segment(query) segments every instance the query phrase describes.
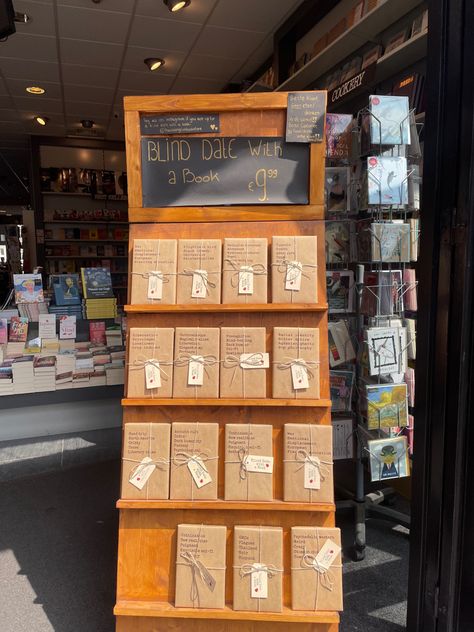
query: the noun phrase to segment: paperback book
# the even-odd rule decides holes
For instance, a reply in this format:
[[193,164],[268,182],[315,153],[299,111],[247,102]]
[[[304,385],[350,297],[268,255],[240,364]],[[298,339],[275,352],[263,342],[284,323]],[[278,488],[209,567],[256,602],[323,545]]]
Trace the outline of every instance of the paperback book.
[[43,287],[41,274],[14,274],[13,279],[15,295],[15,300],[17,304],[24,303],[35,303],[44,301]]
[[53,278],[53,285],[56,305],[60,306],[81,305],[81,300],[79,288],[79,274],[71,274],[69,275],[55,275]]
[[349,159],[352,149],[352,140],[353,118],[352,114],[344,114],[326,113],[326,157],[333,160],[344,161]]
[[105,298],[113,298],[114,296],[112,286],[112,281],[110,271],[108,268],[81,268],[81,274],[83,289],[83,294],[86,299]]
[[24,343],[27,339],[28,327],[28,319],[24,317],[15,317],[13,316],[10,321],[10,329],[9,342],[20,342]]

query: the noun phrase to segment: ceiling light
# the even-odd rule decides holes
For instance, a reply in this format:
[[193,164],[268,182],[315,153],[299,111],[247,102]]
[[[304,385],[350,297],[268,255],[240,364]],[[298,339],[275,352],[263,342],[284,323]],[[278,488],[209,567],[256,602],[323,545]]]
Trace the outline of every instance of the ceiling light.
[[44,116],[35,116],[35,119],[38,124],[42,126],[46,126],[49,121],[49,118]]
[[167,6],[170,11],[174,13],[177,12],[186,7],[190,4],[190,0],[163,0],[165,5]]
[[89,120],[85,119],[87,120],[81,120],[81,124],[83,128],[88,129],[89,129],[93,128],[94,124],[94,122],[93,120]]
[[46,92],[44,88],[37,86],[28,86],[30,87],[26,87],[26,92],[36,95],[41,95],[45,93]]
[[151,71],[155,71],[157,70],[165,64],[164,60],[160,58],[147,58],[143,61],[149,69]]

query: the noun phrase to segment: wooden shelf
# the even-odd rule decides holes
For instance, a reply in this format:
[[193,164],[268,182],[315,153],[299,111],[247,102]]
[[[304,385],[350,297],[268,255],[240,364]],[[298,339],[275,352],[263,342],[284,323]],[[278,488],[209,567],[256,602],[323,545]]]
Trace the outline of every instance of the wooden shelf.
[[[115,255],[111,256],[104,255],[100,256],[96,255],[83,255],[85,256],[79,255],[45,255],[45,258],[50,259],[78,259],[82,260],[89,259],[128,259],[128,255],[119,256]],[[125,275],[128,271],[123,271]]]
[[339,613],[327,611],[295,611],[284,606],[282,613],[235,611],[229,605],[222,609],[176,608],[168,602],[154,601],[143,601],[119,600],[114,609],[114,614],[120,616],[138,616],[162,618],[201,619],[213,619],[241,621],[255,621],[305,623],[339,623]]
[[202,313],[235,312],[323,312],[327,311],[327,304],[323,305],[311,304],[284,304],[272,303],[270,304],[205,304],[181,305],[161,305],[155,304],[133,305],[126,305],[124,308],[126,313],[162,313],[185,312],[191,313],[196,312]]
[[174,500],[133,500],[119,499],[116,504],[117,509],[154,509],[173,510],[177,509],[190,510],[224,510],[247,511],[289,511],[320,512],[331,512],[335,511],[335,505],[332,503],[315,503],[285,502],[280,500],[276,500],[264,502],[248,501],[243,502],[239,501],[211,500],[206,501]]
[[51,239],[45,239],[45,244],[51,244],[55,245],[57,244],[80,243],[78,242],[87,243],[93,243],[97,244],[104,243],[128,243],[128,240],[108,239],[65,239],[61,240]]
[[260,399],[229,399],[211,398],[207,399],[169,398],[154,399],[150,398],[123,398],[121,404],[126,407],[131,406],[210,406],[215,407],[236,406],[249,407],[253,406],[264,407],[311,407],[328,408],[332,405],[330,399]]
[[101,194],[100,193],[96,194],[80,192],[66,192],[46,191],[42,191],[40,194],[48,196],[56,196],[63,197],[61,196],[72,197],[84,197],[96,200],[123,201],[125,202],[129,199],[125,196],[115,194],[111,195]]
[[[339,64],[356,50],[368,42],[374,41],[377,35],[417,6],[421,4],[421,0],[385,0],[383,3],[368,13],[358,22],[352,26],[320,53],[313,58],[304,66],[275,89],[281,91],[304,89],[310,84],[318,80],[330,70]],[[386,63],[390,57],[395,55],[396,51],[387,56]]]
[[84,218],[85,219],[77,219],[73,220],[69,219],[61,220],[46,220],[42,223],[47,224],[76,224],[80,225],[87,224],[102,225],[106,224],[119,225],[129,225],[129,221],[116,221],[110,220],[112,221],[106,220],[102,221],[96,220],[92,220]]

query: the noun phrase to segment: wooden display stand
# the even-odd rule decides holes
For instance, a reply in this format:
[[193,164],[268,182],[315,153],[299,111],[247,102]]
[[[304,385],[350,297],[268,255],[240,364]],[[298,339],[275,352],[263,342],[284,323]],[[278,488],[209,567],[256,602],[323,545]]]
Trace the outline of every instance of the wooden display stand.
[[[285,137],[287,93],[269,94],[196,96],[130,97],[125,99],[127,158],[129,189],[130,249],[135,238],[187,238],[266,237],[270,242],[273,235],[318,235],[318,304],[212,305],[133,305],[127,306],[128,327],[223,326],[265,326],[267,330],[267,351],[271,351],[273,326],[318,327],[320,331],[320,378],[321,400],[289,399],[197,399],[124,399],[124,422],[214,421],[220,424],[219,454],[223,455],[225,423],[264,423],[273,425],[274,477],[275,500],[271,502],[118,500],[120,512],[117,600],[115,610],[118,632],[163,632],[189,629],[198,632],[224,629],[228,632],[255,632],[269,630],[308,632],[337,632],[340,614],[326,611],[295,611],[291,609],[290,532],[292,526],[335,526],[335,505],[283,502],[283,427],[285,423],[331,424],[330,414],[325,274],[324,207],[324,142],[310,145],[310,177],[308,185],[308,205],[199,206],[143,208],[140,142],[140,115],[155,113],[220,113],[220,132],[214,136]],[[237,525],[281,525],[284,535],[283,612],[277,613],[233,611],[232,606],[232,526]],[[226,608],[209,610],[174,608],[176,529],[179,523],[219,524],[228,526],[226,586]],[[224,462],[219,460],[219,498],[223,498]],[[266,392],[271,396],[271,370]]]

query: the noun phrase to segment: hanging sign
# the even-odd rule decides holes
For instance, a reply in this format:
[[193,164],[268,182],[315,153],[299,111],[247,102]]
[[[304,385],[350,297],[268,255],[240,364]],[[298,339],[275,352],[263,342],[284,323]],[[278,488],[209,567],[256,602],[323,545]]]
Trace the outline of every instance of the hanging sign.
[[356,93],[366,89],[371,84],[375,77],[377,63],[374,63],[363,70],[328,93],[328,107],[338,102],[349,95],[352,96]]
[[311,143],[323,141],[326,109],[325,106],[325,93],[318,91],[308,91],[304,92],[294,92],[288,94],[286,133],[286,141],[293,143]]
[[308,145],[288,144],[282,137],[215,137],[183,138],[173,137],[169,138],[141,138],[141,148],[143,207],[188,206],[283,204],[308,204],[309,163],[309,149]]
[[199,113],[195,114],[185,114],[143,115],[140,119],[140,128],[143,135],[195,134],[200,133],[220,133],[220,119],[219,114]]

